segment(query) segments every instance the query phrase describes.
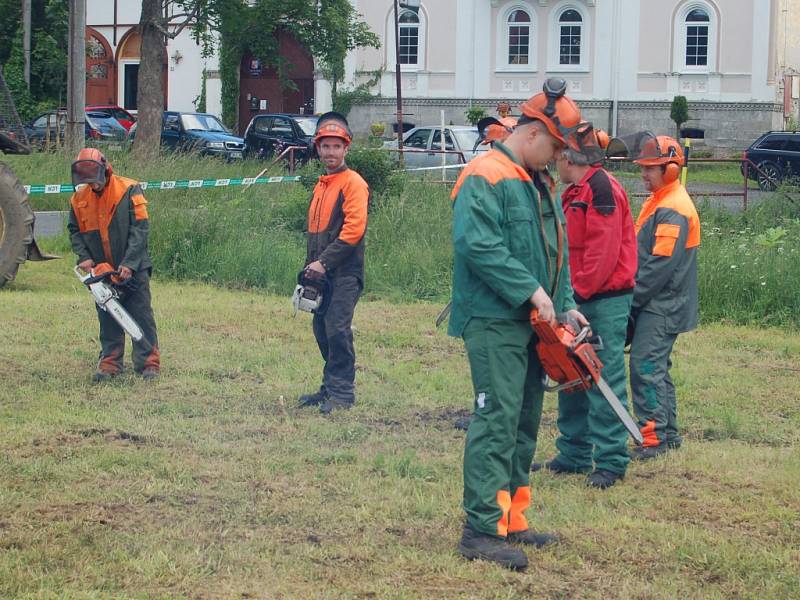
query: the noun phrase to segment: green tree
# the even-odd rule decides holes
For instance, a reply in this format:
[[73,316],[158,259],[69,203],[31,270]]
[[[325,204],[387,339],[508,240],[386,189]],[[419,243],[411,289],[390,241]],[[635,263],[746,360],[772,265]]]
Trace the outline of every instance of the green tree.
[[680,140],[680,133],[681,125],[689,120],[688,109],[688,103],[685,96],[678,95],[674,97],[671,107],[670,117],[676,124],[676,134],[675,139]]
[[0,0],[0,14],[5,15],[0,25],[0,60],[4,65],[5,77],[21,118],[26,121],[38,110],[63,105],[66,95],[67,55],[67,25],[68,5],[67,0],[33,0],[31,15],[31,60],[30,91],[24,80],[24,62],[20,4],[19,0]]

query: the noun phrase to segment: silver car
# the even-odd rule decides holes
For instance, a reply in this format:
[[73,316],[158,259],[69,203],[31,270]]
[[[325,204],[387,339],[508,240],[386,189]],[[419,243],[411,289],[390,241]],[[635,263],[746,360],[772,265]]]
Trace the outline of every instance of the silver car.
[[[438,167],[442,166],[442,153],[432,151],[441,150],[441,126],[420,126],[410,130],[404,135],[403,148],[408,151],[403,153],[406,168]],[[445,164],[450,165],[468,162],[479,153],[488,150],[487,146],[476,146],[479,140],[479,134],[477,128],[473,126],[445,126],[445,150],[456,152],[444,154]],[[397,140],[384,142],[384,148],[397,148]]]

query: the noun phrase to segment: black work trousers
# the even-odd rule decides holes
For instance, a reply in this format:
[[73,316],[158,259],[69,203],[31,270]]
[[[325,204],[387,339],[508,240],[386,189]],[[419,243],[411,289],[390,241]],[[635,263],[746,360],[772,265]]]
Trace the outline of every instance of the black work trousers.
[[[140,373],[147,368],[160,369],[160,355],[155,321],[151,305],[151,295],[149,283],[149,275],[146,270],[135,273],[130,286],[119,286],[120,303],[142,330],[143,338],[138,342],[133,342],[133,364],[135,372]],[[98,318],[100,327],[99,335],[101,344],[101,350],[98,370],[103,372],[118,373],[122,371],[125,346],[125,332],[108,313],[97,307]]]
[[343,275],[332,279],[331,299],[324,314],[315,314],[313,320],[313,331],[321,354],[324,361],[322,386],[329,397],[349,403],[355,402],[355,352],[353,340],[352,323],[354,311],[363,287],[358,277],[350,275]]

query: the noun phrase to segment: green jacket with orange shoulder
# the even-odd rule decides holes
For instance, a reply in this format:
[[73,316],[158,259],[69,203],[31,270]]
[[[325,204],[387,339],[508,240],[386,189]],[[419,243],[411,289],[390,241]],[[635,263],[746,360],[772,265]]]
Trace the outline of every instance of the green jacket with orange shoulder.
[[314,189],[307,215],[307,248],[306,265],[317,260],[322,263],[330,277],[346,275],[355,275],[364,284],[364,252],[370,194],[369,186],[357,172],[344,166],[341,170],[334,173],[320,176]]
[[635,226],[638,248],[638,265],[632,310],[635,315],[643,311],[664,315],[669,333],[680,333],[694,329],[698,322],[697,254],[700,243],[700,221],[694,205],[686,190],[679,182],[675,181],[654,192],[644,203]]
[[454,248],[454,264],[451,314],[448,331],[450,335],[461,336],[470,317],[480,317],[528,321],[531,309],[530,298],[541,285],[551,297],[557,313],[576,308],[570,279],[565,232],[565,219],[560,203],[554,201],[551,181],[546,173],[530,173],[517,162],[513,154],[502,144],[496,143],[494,149],[470,162],[460,176],[452,193],[454,214],[452,233]]
[[149,222],[145,199],[137,181],[111,174],[102,194],[97,195],[88,185],[73,194],[70,201],[71,207],[68,224],[72,248],[78,258],[79,263],[91,258],[96,264],[108,262],[116,269],[123,265],[135,272],[153,269],[148,252]]

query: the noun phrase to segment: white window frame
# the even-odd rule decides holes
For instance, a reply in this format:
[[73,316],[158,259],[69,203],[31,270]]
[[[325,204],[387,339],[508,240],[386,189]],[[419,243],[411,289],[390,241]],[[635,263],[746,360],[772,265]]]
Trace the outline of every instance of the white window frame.
[[[536,11],[530,3],[524,2],[515,2],[503,8],[498,14],[497,21],[496,50],[496,72],[517,72],[534,73],[538,71],[537,54],[537,49],[539,37],[539,29]],[[515,10],[522,10],[528,14],[530,18],[528,65],[510,64],[508,60],[509,40],[509,30],[508,19]]]
[[[558,73],[563,72],[571,73],[580,72],[589,72],[591,29],[591,19],[586,7],[572,0],[568,0],[554,6],[550,13],[550,19],[548,31],[549,42],[548,47],[548,72]],[[560,19],[562,14],[568,10],[574,10],[581,16],[582,20],[580,24],[581,32],[580,63],[567,65],[560,64],[560,44],[561,28]]]
[[[413,72],[424,71],[426,67],[426,52],[427,46],[426,42],[428,17],[422,5],[415,11],[419,21],[418,26],[418,45],[417,64],[401,64],[400,67],[401,72]],[[396,34],[394,16],[394,8],[392,6],[387,15],[386,28],[387,32],[386,41],[387,72],[395,73],[395,66],[399,59],[395,54],[395,50],[396,46],[395,42]],[[400,16],[409,9],[400,8]]]
[[[687,3],[677,11],[674,26],[674,71],[686,74],[700,74],[717,72],[717,50],[718,14],[715,6],[704,0],[694,0]],[[708,30],[707,64],[698,66],[686,65],[687,24],[686,19],[689,13],[697,9],[703,10],[709,16]]]

